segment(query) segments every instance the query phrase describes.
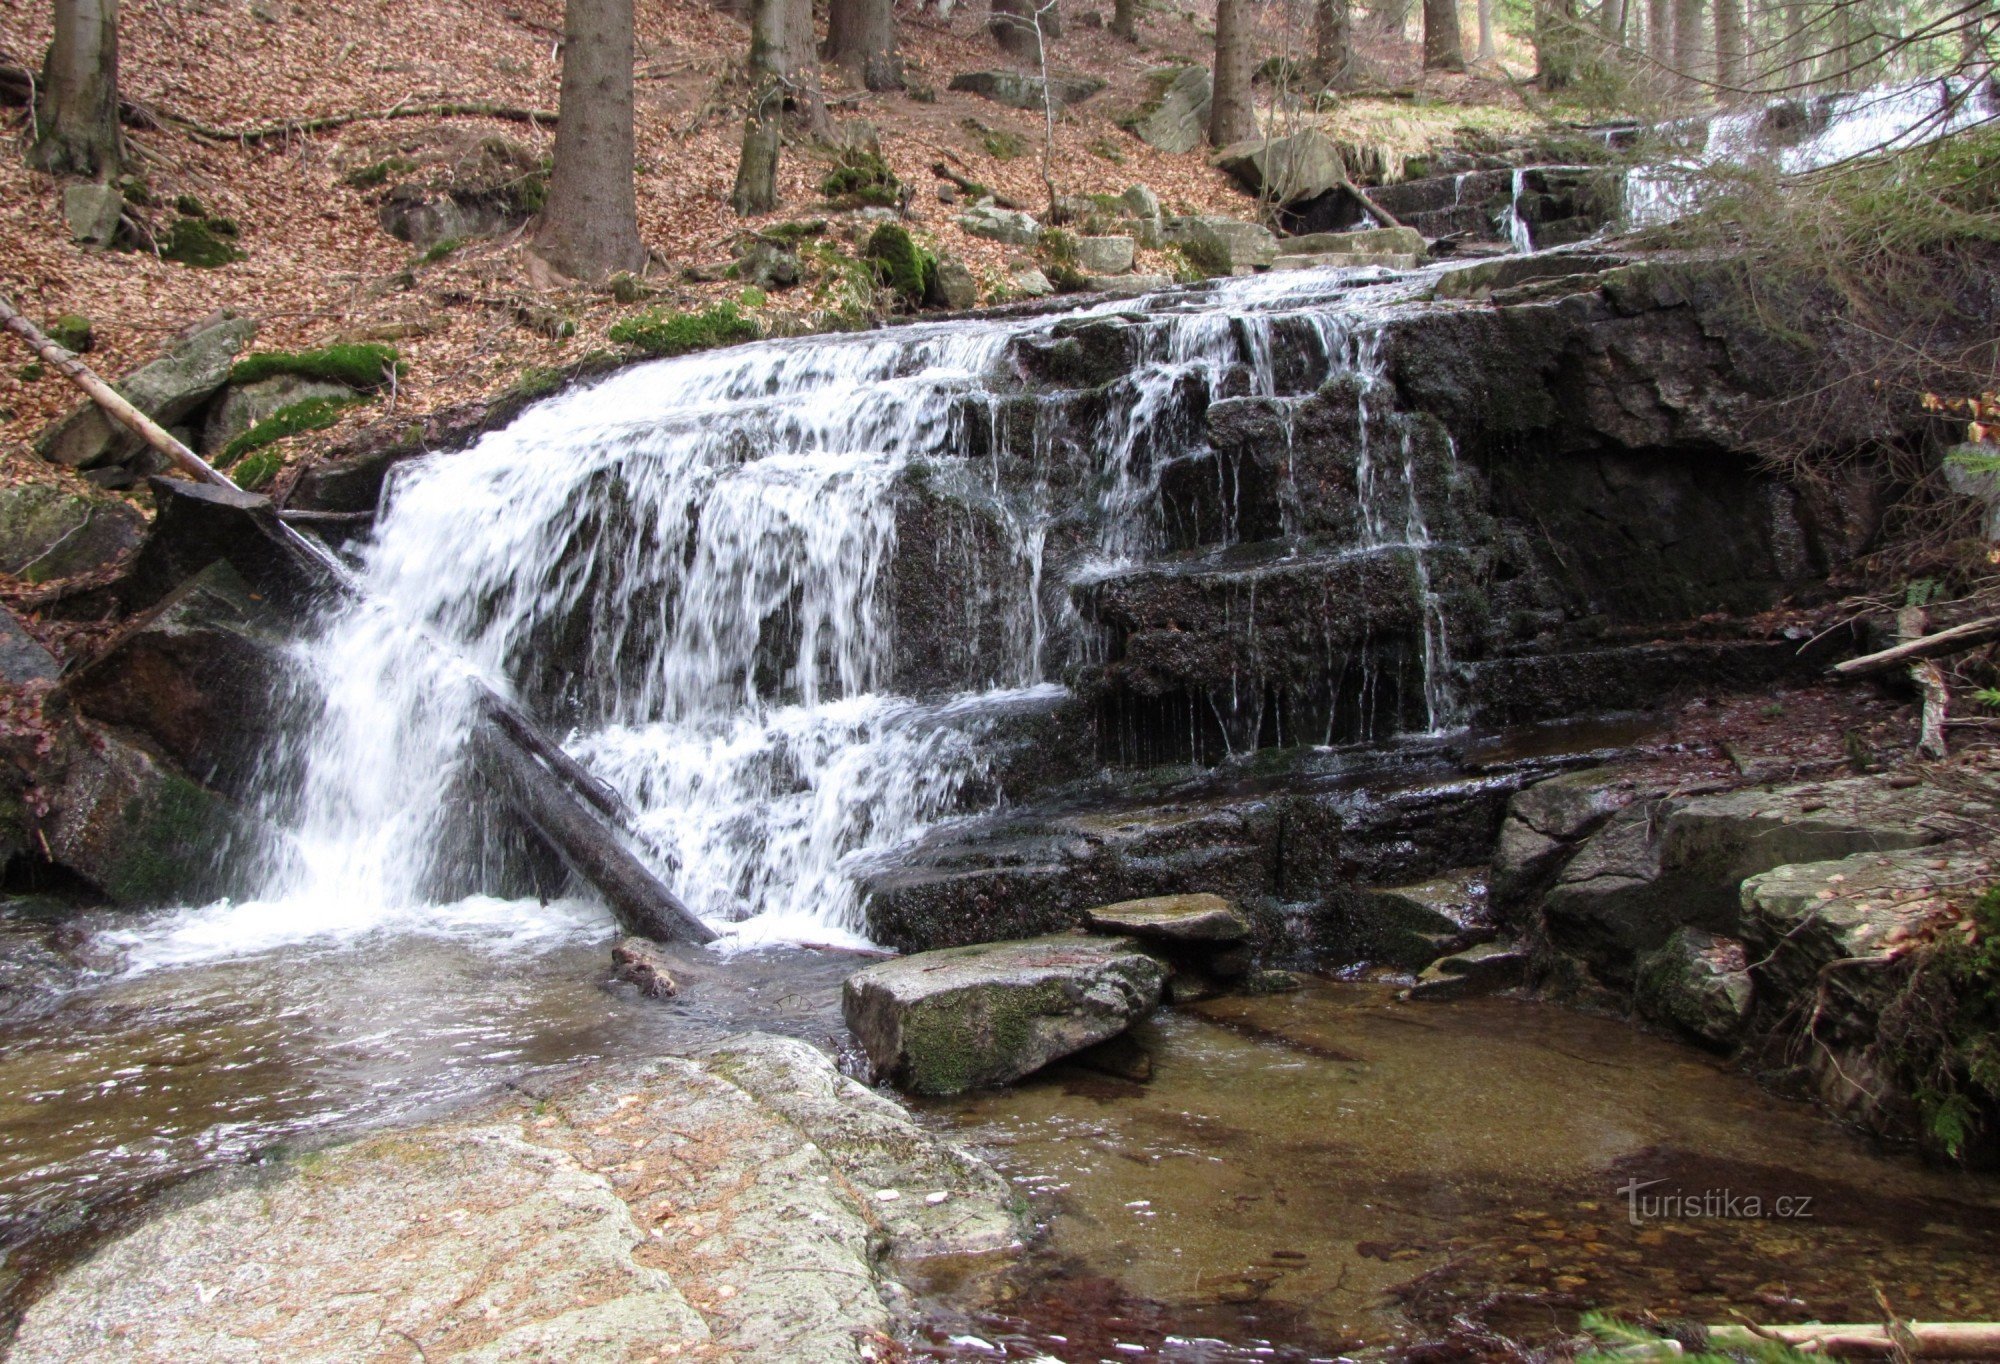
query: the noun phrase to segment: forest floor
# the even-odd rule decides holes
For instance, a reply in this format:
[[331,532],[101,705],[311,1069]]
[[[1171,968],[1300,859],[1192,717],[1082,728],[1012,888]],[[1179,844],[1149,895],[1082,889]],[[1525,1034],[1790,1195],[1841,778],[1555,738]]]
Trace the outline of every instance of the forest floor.
[[[417,416],[501,390],[528,371],[558,366],[607,347],[606,329],[639,306],[552,279],[524,250],[520,232],[470,243],[432,262],[378,222],[379,190],[350,183],[355,172],[390,159],[471,156],[494,135],[546,157],[553,129],[499,119],[402,117],[252,143],[199,136],[176,125],[128,130],[134,166],[159,206],[188,194],[238,226],[244,258],[215,269],[189,268],[144,251],[100,251],[73,245],[63,224],[61,184],[22,163],[23,109],[0,109],[10,149],[0,160],[0,289],[35,321],[81,313],[95,326],[90,365],[113,378],[156,356],[180,333],[225,308],[258,320],[257,349],[299,349],[344,340],[392,340],[409,366],[393,398],[396,416]],[[222,129],[446,100],[480,100],[549,110],[559,102],[561,0],[517,0],[505,7],[468,0],[145,0],[126,9],[119,72],[125,99],[178,118]],[[802,143],[788,146],[780,170],[781,210],[765,219],[738,220],[726,204],[737,160],[747,26],[699,0],[640,0],[638,7],[638,207],[642,236],[654,257],[644,306],[686,307],[739,296],[740,284],[690,279],[691,268],[712,277],[736,255],[743,233],[789,219],[824,217],[846,227],[817,193],[832,154]],[[969,177],[1027,204],[1042,203],[1042,116],[945,89],[954,73],[1009,65],[984,31],[984,6],[962,6],[942,20],[930,9],[898,16],[910,92],[867,93],[825,76],[836,121],[866,120],[896,176],[914,189],[907,216],[918,234],[992,282],[1013,250],[961,232],[928,167],[949,158]],[[1140,100],[1148,69],[1209,59],[1213,16],[1200,5],[1148,7],[1136,46],[1091,23],[1090,0],[1072,0],[1066,37],[1050,46],[1053,70],[1099,76],[1108,87],[1057,120],[1051,176],[1059,193],[1115,192],[1145,182],[1171,211],[1251,214],[1255,204],[1198,151],[1176,156],[1153,150],[1116,125]],[[1362,50],[1375,79],[1396,97],[1342,99],[1317,120],[1335,134],[1412,155],[1476,130],[1527,133],[1543,121],[1514,83],[1530,63],[1524,48],[1503,44],[1500,63],[1473,75],[1425,75],[1415,43],[1369,37]],[[0,362],[0,480],[86,484],[33,455],[32,437],[78,399],[72,387],[21,352]],[[50,33],[48,5],[0,8],[0,65],[37,70]],[[382,412],[358,408],[333,429],[287,442],[291,464],[309,461]],[[771,296],[768,317],[779,328],[811,324],[808,287]],[[1275,29],[1264,37],[1274,54],[1300,41]]]

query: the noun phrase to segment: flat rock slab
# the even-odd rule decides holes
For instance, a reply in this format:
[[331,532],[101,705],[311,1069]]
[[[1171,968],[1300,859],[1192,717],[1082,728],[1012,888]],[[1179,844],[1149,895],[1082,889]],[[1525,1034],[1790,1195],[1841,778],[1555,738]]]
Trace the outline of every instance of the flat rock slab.
[[1143,940],[1175,945],[1235,943],[1249,936],[1250,924],[1230,902],[1214,894],[1185,894],[1133,900],[1088,909],[1083,913],[1088,927],[1101,932],[1129,935]]
[[1099,938],[1060,934],[921,953],[868,966],[847,979],[843,1001],[845,1018],[880,1073],[905,1090],[940,1096],[1016,1080],[1059,1058],[1116,1035],[1158,1005],[1167,969],[1132,938]]
[[9,1358],[22,1364],[94,1360],[658,1360],[861,1361],[893,1325],[873,1253],[884,1237],[891,1253],[979,1253],[1013,1244],[1018,1235],[1002,1180],[977,1160],[923,1132],[893,1103],[840,1076],[827,1058],[800,1041],[751,1035],[691,1058],[597,1067],[537,1081],[479,1113],[297,1157],[224,1191],[163,1213],[60,1278],[27,1312]]
[[1527,954],[1517,948],[1499,944],[1484,944],[1441,959],[1424,970],[1408,993],[1412,1000],[1441,1001],[1495,993],[1519,985],[1526,978]]

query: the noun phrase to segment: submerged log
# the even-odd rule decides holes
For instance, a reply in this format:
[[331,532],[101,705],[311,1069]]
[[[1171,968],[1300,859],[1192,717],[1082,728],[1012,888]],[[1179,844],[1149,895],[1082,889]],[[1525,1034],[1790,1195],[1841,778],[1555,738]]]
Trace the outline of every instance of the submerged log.
[[[485,687],[471,738],[516,809],[578,875],[602,894],[626,931],[664,941],[710,942],[716,936],[633,855],[606,820],[622,825],[628,815],[617,793],[566,753],[513,704]],[[247,498],[234,482],[127,401],[72,354],[49,339],[0,296],[0,327],[19,336],[47,363],[77,384],[108,414],[196,480]],[[361,589],[339,559],[324,546],[273,515],[267,528],[278,548],[307,573],[345,596],[360,597]]]

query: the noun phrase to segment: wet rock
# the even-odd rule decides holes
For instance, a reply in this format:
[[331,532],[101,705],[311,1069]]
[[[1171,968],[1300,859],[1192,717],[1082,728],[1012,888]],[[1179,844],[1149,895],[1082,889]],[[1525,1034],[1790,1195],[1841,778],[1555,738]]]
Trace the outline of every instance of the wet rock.
[[844,1016],[880,1073],[911,1092],[940,1095],[1011,1081],[1120,1032],[1159,1003],[1166,969],[1132,940],[1056,935],[946,949],[879,963],[859,971],[846,982],[843,999]]
[[51,653],[25,629],[10,607],[0,606],[0,679],[17,686],[32,682],[54,680],[62,669]]
[[1032,246],[1040,240],[1043,228],[1032,215],[1020,211],[1003,209],[989,205],[978,205],[959,215],[958,220],[960,227],[970,234],[1017,246]]
[[120,499],[70,494],[48,484],[24,483],[0,490],[0,570],[35,584],[101,569],[136,549],[145,531],[145,516]]
[[295,375],[282,375],[243,386],[231,386],[211,408],[203,425],[198,448],[212,456],[222,451],[229,442],[285,407],[313,399],[351,399],[355,393],[344,385]]
[[1125,121],[1125,126],[1140,140],[1161,151],[1178,154],[1196,150],[1204,141],[1212,97],[1212,75],[1206,66],[1163,67],[1147,73],[1150,95],[1140,109]]
[[1212,275],[1235,275],[1270,266],[1277,256],[1277,239],[1270,231],[1259,224],[1218,216],[1175,217],[1165,221],[1164,230],[1168,240],[1178,243],[1191,262]]
[[232,804],[188,778],[160,753],[111,731],[84,727],[68,755],[41,828],[50,860],[83,878],[115,904],[137,906],[202,903],[245,883],[247,864],[259,845],[252,824]]
[[1272,269],[1307,268],[1314,266],[1355,267],[1377,265],[1398,269],[1412,269],[1424,256],[1428,246],[1420,234],[1406,226],[1343,232],[1316,233],[1282,239],[1279,244],[1280,254],[1273,263]]
[[1135,258],[1136,244],[1130,236],[1082,236],[1075,239],[1076,261],[1077,267],[1088,275],[1101,276],[1113,276],[1123,274],[1131,269]]
[[15,905],[0,903],[0,1023],[38,1016],[53,1008],[62,993],[75,986],[84,972],[78,964],[55,946],[55,935],[44,925],[14,914]]
[[1216,154],[1212,163],[1239,181],[1247,192],[1279,205],[1318,197],[1348,182],[1348,174],[1339,148],[1329,137],[1313,128],[1287,137],[1256,137],[1227,146]]
[[1489,942],[1440,959],[1424,970],[1407,993],[1410,999],[1425,1001],[1444,1001],[1495,993],[1520,985],[1525,979],[1528,961],[1526,952],[1510,945]]
[[285,531],[269,498],[259,494],[178,479],[154,478],[150,482],[157,508],[152,528],[119,591],[126,610],[144,610],[160,601],[179,584],[218,560],[227,560],[256,594],[290,601],[326,587],[325,581],[311,576],[288,546]]
[[124,209],[123,195],[116,186],[88,183],[73,183],[64,186],[63,197],[64,222],[74,242],[102,247],[110,246],[117,236]]
[[1641,1014],[1655,1022],[1675,1028],[1695,1040],[1724,1051],[1732,1048],[1740,1037],[1752,1011],[1753,987],[1743,943],[1734,939],[1717,937],[1699,929],[1681,928],[1661,948],[1639,960],[1635,1004]]
[[213,1357],[216,1341],[255,1339],[259,1353],[282,1358],[329,1358],[412,1350],[437,1358],[640,1360],[683,1351],[800,1364],[860,1362],[895,1324],[878,1256],[994,1250],[1018,1237],[1001,1180],[979,1162],[930,1136],[891,1103],[840,1077],[828,1060],[800,1042],[752,1036],[700,1055],[541,1077],[472,1114],[292,1158],[163,1213],[61,1277],[25,1317],[11,1357],[38,1364],[109,1357],[160,1362]]
[[956,256],[944,255],[938,258],[933,286],[938,301],[942,306],[954,310],[965,310],[976,306],[979,298],[978,283],[970,268]]
[[951,79],[948,90],[972,93],[1013,108],[1039,110],[1051,103],[1059,109],[1084,101],[1105,88],[1106,82],[1094,76],[1052,74],[1045,80],[1042,76],[1011,70],[986,70],[961,73]]
[[1084,911],[1084,920],[1091,929],[1173,946],[1212,945],[1239,942],[1250,934],[1250,924],[1229,901],[1213,894],[1188,894],[1148,898],[1095,907]]
[[649,940],[636,937],[627,937],[614,946],[611,954],[616,974],[633,985],[645,996],[656,999],[672,998],[680,989],[671,971],[671,964],[659,945]]
[[1424,968],[1463,942],[1468,929],[1478,926],[1484,915],[1485,886],[1476,871],[1462,870],[1406,886],[1383,888],[1344,888],[1324,898],[1315,912],[1315,948],[1329,963],[1343,965],[1364,962],[1414,971]]
[[1512,797],[1498,837],[1492,863],[1492,892],[1495,903],[1504,909],[1544,887],[1579,840],[1638,797],[1643,792],[1636,775],[1618,768],[1589,768],[1552,777],[1523,789]]
[[1074,1053],[1068,1060],[1071,1064],[1116,1078],[1142,1084],[1150,1082],[1153,1076],[1154,1064],[1152,1053],[1133,1038],[1129,1031]]
[[1746,877],[1794,862],[1820,861],[1861,852],[1912,848],[1940,842],[1954,830],[1951,799],[1933,786],[1897,790],[1878,777],[1856,778],[1643,802],[1621,810],[1578,850],[1544,900],[1543,919],[1549,941],[1557,951],[1583,960],[1605,984],[1622,985],[1632,981],[1638,958],[1664,945],[1677,929],[1689,925],[1723,936],[1740,937],[1739,888]]
[[[235,357],[255,334],[256,324],[248,319],[229,318],[204,327],[173,347],[166,356],[124,376],[113,387],[148,417],[162,425],[171,427],[192,413],[224,386]],[[149,457],[139,439],[115,426],[94,403],[85,402],[37,437],[36,451],[49,462],[82,470]]]
[[1169,289],[1176,283],[1170,276],[1159,274],[1128,274],[1116,276],[1085,276],[1085,290],[1121,297],[1136,297]]
[[292,635],[290,620],[252,590],[230,563],[222,559],[193,576],[152,609],[123,627],[91,661],[64,681],[60,691],[87,717],[144,734],[200,783],[241,799],[255,786],[261,760],[286,730],[286,701],[298,683],[286,651]]

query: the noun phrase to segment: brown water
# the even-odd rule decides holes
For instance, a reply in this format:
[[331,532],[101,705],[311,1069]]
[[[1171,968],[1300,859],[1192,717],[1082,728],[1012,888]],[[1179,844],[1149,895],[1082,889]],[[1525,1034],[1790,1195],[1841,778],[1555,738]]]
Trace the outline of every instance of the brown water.
[[1732,1308],[1766,1320],[1877,1320],[1875,1286],[1913,1317],[1993,1319],[2000,1307],[2000,1184],[1884,1155],[1807,1107],[1778,1101],[1716,1060],[1616,1023],[1510,998],[1411,1005],[1382,985],[1313,982],[1297,995],[1215,1001],[1162,1015],[1141,1030],[1155,1057],[1155,1078],[1144,1086],[1067,1066],[1013,1089],[928,1104],[930,1114],[994,1158],[1031,1196],[1046,1233],[1034,1255],[997,1276],[946,1265],[929,1279],[935,1352],[949,1357],[1191,1360],[1332,1358],[1362,1348],[1441,1342],[1449,1358],[1559,1341],[1590,1307],[1727,1321]]

